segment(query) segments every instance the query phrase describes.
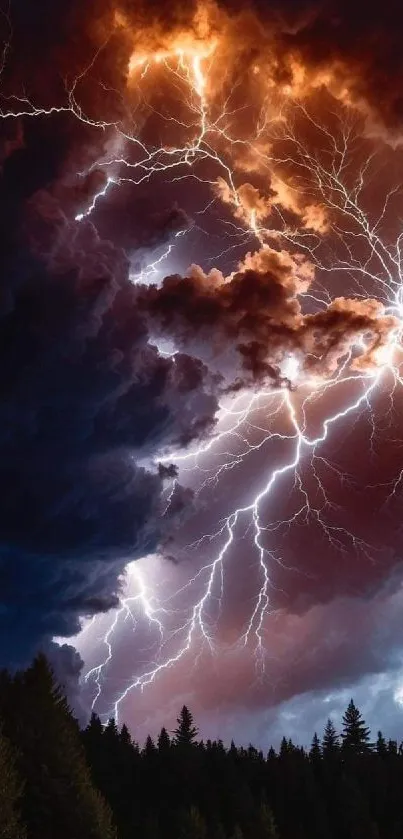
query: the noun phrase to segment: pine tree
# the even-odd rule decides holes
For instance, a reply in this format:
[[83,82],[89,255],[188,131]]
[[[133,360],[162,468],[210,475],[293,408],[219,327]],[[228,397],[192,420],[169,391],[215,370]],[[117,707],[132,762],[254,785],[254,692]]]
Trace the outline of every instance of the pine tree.
[[117,758],[122,772],[130,771],[130,767],[132,766],[135,751],[130,733],[127,726],[123,724],[118,735],[118,739]]
[[157,743],[159,752],[166,754],[170,749],[171,743],[169,735],[165,727],[162,728],[158,737]]
[[120,731],[119,735],[119,739],[121,743],[122,744],[126,747],[127,746],[132,746],[132,739],[130,733],[126,724],[123,724]]
[[7,730],[10,738],[19,752],[18,765],[25,784],[22,813],[27,826],[29,839],[54,839],[56,824],[58,839],[110,839],[115,836],[109,809],[92,783],[80,739],[78,726],[69,709],[65,698],[54,681],[53,674],[43,655],[37,657],[30,668],[14,680],[14,720],[10,718]]
[[20,813],[20,801],[22,794],[23,786],[19,778],[16,766],[16,758],[13,748],[9,742],[4,736],[0,729],[0,839],[25,839],[26,835],[26,831],[22,824]]
[[326,724],[322,741],[322,751],[324,757],[328,757],[335,754],[339,748],[339,738],[332,720],[329,718]]
[[322,755],[320,743],[319,738],[315,731],[312,741],[311,747],[309,752],[309,756],[311,761],[316,764],[320,762]]
[[97,742],[104,732],[104,728],[100,719],[96,713],[92,712],[90,720],[85,730],[89,736],[94,738]]
[[91,767],[99,761],[104,750],[102,741],[104,730],[100,718],[94,713],[92,713],[88,725],[82,733],[81,738],[85,748],[87,759]]
[[110,718],[104,730],[105,741],[111,744],[117,744],[119,740],[119,732],[114,718]]
[[231,740],[230,749],[229,747],[228,755],[230,756],[231,760],[235,762],[238,758],[238,750],[235,744],[234,740]]
[[196,807],[191,807],[189,811],[185,811],[181,816],[179,834],[180,839],[206,839],[207,835],[206,825],[204,820],[199,811]]
[[284,735],[281,741],[279,754],[280,758],[282,758],[286,757],[289,753],[289,744]]
[[388,752],[387,747],[386,741],[381,731],[378,731],[376,745],[376,750],[377,754],[381,757],[386,757]]
[[343,730],[342,734],[343,746],[343,750],[356,754],[360,754],[364,752],[368,752],[371,748],[370,743],[370,730],[367,728],[360,712],[354,703],[352,698],[343,717]]
[[87,726],[81,734],[81,738],[85,751],[87,762],[90,768],[93,781],[96,787],[101,790],[105,794],[103,789],[104,783],[104,777],[108,777],[110,762],[108,753],[105,747],[105,743],[103,739],[104,728],[99,717],[93,712]]
[[173,731],[175,745],[188,746],[193,745],[198,734],[198,729],[194,725],[193,717],[188,708],[184,705],[182,708],[181,713],[177,720],[178,727]]
[[157,749],[153,740],[149,734],[146,739],[143,751],[144,756],[147,758],[152,758],[156,755],[157,751]]

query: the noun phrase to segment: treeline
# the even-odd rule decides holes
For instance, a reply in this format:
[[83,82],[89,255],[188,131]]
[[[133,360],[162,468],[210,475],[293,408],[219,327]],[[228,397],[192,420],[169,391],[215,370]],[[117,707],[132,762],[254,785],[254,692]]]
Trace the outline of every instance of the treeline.
[[330,719],[321,738],[315,733],[309,751],[283,738],[278,754],[272,747],[266,755],[254,748],[225,748],[222,742],[200,741],[190,711],[183,706],[175,731],[169,734],[164,727],[155,743],[149,736],[142,748],[133,741],[125,724],[119,729],[112,719],[105,727],[94,714],[85,730],[81,732],[44,657],[38,657],[29,669],[14,676],[4,671],[0,676],[0,839],[403,839],[403,749],[393,740],[386,741],[379,731],[376,743],[371,743],[370,732],[352,700],[343,717],[340,736]]

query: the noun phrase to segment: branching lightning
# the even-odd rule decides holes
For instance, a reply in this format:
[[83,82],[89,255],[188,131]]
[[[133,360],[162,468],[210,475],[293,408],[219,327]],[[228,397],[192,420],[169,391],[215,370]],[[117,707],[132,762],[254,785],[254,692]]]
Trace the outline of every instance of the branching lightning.
[[[103,155],[80,178],[100,169],[105,174],[105,183],[76,217],[78,224],[92,215],[99,202],[107,201],[109,191],[127,183],[135,187],[163,174],[172,184],[189,178],[213,191],[210,202],[199,211],[201,220],[211,206],[223,206],[222,227],[226,245],[208,261],[236,260],[252,250],[256,252],[283,246],[306,256],[316,268],[316,283],[298,296],[306,311],[326,311],[333,300],[327,284],[348,279],[357,300],[368,300],[368,287],[396,322],[364,367],[358,362],[367,349],[368,336],[362,333],[335,366],[320,374],[289,352],[280,363],[278,386],[238,395],[222,404],[216,434],[195,450],[170,453],[166,460],[178,464],[181,479],[190,474],[197,498],[203,499],[252,458],[279,448],[274,467],[259,478],[257,493],[245,491],[245,501],[228,512],[211,533],[202,533],[182,550],[199,558],[197,572],[165,599],[149,588],[146,569],[132,565],[128,573],[130,590],[113,616],[100,644],[106,655],[84,675],[92,691],[92,707],[97,710],[122,626],[129,622],[141,639],[146,630],[150,659],[119,692],[108,711],[118,716],[128,695],[142,690],[191,654],[193,662],[206,650],[213,654],[218,643],[217,630],[225,597],[225,582],[239,534],[251,540],[258,584],[248,617],[234,646],[248,649],[254,657],[257,678],[264,679],[268,654],[268,618],[275,609],[273,570],[276,564],[290,569],[281,552],[269,545],[274,536],[283,538],[296,526],[313,522],[335,551],[359,553],[372,562],[376,548],[359,535],[335,523],[335,506],[325,475],[342,484],[353,479],[327,457],[326,444],[337,431],[366,413],[371,423],[370,447],[376,445],[375,401],[380,397],[389,398],[390,410],[402,379],[403,285],[402,262],[403,232],[398,230],[394,242],[386,241],[382,229],[401,186],[393,183],[381,200],[379,213],[373,219],[365,208],[365,193],[373,178],[375,152],[364,159],[352,114],[340,107],[341,116],[321,122],[303,101],[284,90],[280,105],[265,97],[248,137],[236,133],[242,107],[238,105],[236,83],[220,100],[214,93],[220,58],[220,38],[191,39],[151,54],[133,54],[128,70],[128,98],[162,121],[171,137],[173,131],[185,138],[183,143],[149,146],[142,138],[134,109],[128,106],[124,119],[108,121],[87,116],[79,103],[80,85],[90,72],[95,73],[97,57],[66,88],[66,104],[58,106],[36,106],[27,96],[6,96],[2,119],[47,118],[62,111],[98,130],[115,132],[117,153]],[[132,282],[155,282],[175,247],[189,231],[182,231],[140,272],[131,276]],[[153,79],[162,77],[177,112],[160,113],[152,104]],[[243,169],[237,158],[248,158],[257,183],[254,202],[247,199],[240,183]],[[283,518],[269,517],[284,492],[291,494],[293,510]],[[392,498],[403,481],[400,468],[388,487]],[[259,190],[263,182],[271,184],[265,198]],[[8,44],[2,51],[2,67],[7,59]],[[328,401],[339,406],[328,413]],[[172,497],[167,491],[167,509]]]

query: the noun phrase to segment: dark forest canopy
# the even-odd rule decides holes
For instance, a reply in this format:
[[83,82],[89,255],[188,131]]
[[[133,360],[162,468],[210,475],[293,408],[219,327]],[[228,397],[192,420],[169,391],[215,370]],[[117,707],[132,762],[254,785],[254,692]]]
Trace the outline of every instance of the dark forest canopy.
[[330,719],[321,737],[315,732],[309,751],[295,745],[284,736],[278,753],[271,747],[267,755],[253,747],[237,748],[233,742],[228,750],[221,741],[201,741],[191,711],[184,705],[172,733],[163,727],[155,743],[150,736],[141,748],[132,738],[125,724],[119,728],[112,718],[105,727],[94,713],[85,730],[80,730],[44,656],[39,656],[27,670],[12,676],[4,670],[0,675],[0,839],[183,839],[400,839],[403,835],[403,747],[379,733],[374,743],[360,712],[351,699],[343,717],[339,733]]

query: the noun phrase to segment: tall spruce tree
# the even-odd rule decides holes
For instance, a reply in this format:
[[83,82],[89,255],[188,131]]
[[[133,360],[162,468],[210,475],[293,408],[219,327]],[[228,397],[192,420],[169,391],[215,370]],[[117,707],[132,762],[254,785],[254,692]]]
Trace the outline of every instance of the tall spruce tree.
[[309,757],[312,763],[316,764],[320,763],[322,756],[320,741],[318,736],[315,731],[312,741],[311,746],[309,753]]
[[123,724],[119,733],[119,739],[120,743],[124,745],[124,747],[132,747],[132,740],[128,727],[124,724]]
[[0,839],[25,839],[26,835],[26,831],[23,825],[20,812],[23,785],[20,779],[16,766],[16,755],[13,748],[0,729]]
[[287,757],[288,756],[290,752],[289,743],[287,740],[285,736],[283,736],[280,745],[279,757],[282,759]]
[[387,747],[386,741],[381,731],[378,731],[376,745],[376,751],[379,756],[383,758],[386,757],[388,752]]
[[148,735],[145,742],[143,750],[143,754],[145,758],[153,760],[157,753],[157,748],[151,736]]
[[173,731],[175,745],[188,746],[194,744],[198,734],[198,730],[194,723],[193,717],[188,708],[184,705],[182,708],[180,715],[177,720],[177,728]]
[[162,728],[158,737],[157,744],[159,752],[164,754],[168,753],[170,749],[171,743],[168,733],[165,727]]
[[103,739],[104,728],[99,717],[94,713],[92,713],[89,723],[82,733],[81,737],[85,750],[88,763],[94,770],[96,780],[98,781],[100,764],[103,763],[103,757],[105,750]]
[[352,698],[343,716],[343,729],[342,734],[343,750],[355,754],[361,754],[371,750],[370,739],[370,731],[362,717],[361,713],[354,703]]
[[14,703],[9,708],[9,719],[4,720],[9,737],[18,751],[18,767],[25,782],[22,811],[30,839],[83,839],[112,839],[115,835],[109,809],[92,783],[80,738],[78,726],[69,709],[65,698],[54,680],[52,672],[44,656],[38,656],[30,668],[15,678],[12,688]]
[[322,752],[324,757],[328,757],[335,754],[339,748],[339,738],[336,731],[333,721],[329,718],[326,724],[322,741]]

